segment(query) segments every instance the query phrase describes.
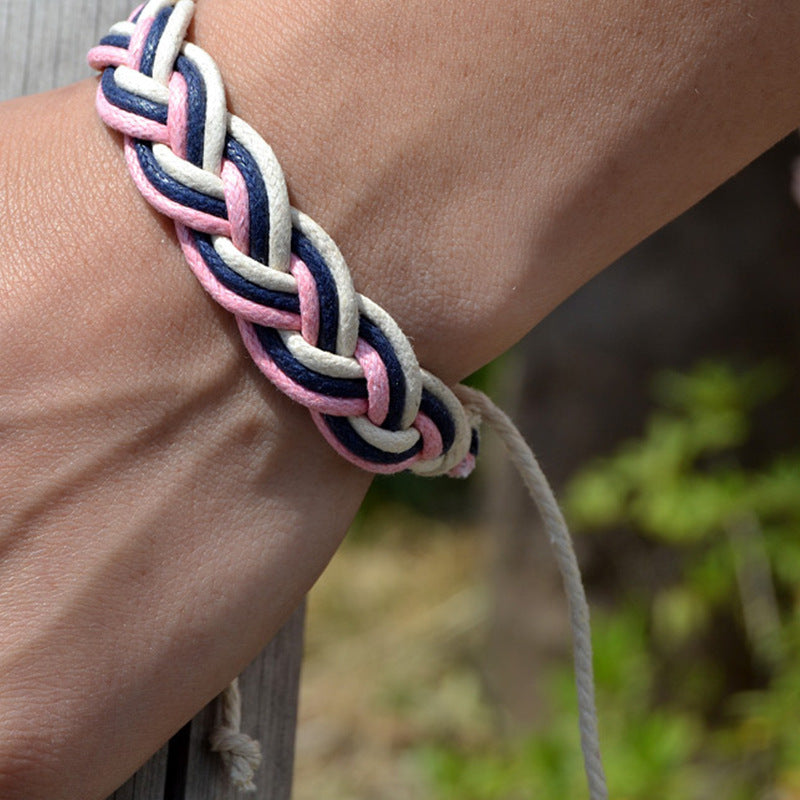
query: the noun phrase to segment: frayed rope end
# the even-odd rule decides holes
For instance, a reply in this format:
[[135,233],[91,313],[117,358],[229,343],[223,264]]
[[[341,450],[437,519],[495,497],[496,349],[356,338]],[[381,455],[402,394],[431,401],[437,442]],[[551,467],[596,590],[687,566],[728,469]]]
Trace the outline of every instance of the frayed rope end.
[[239,790],[247,792],[253,792],[257,789],[254,780],[255,774],[261,763],[262,757],[261,748],[259,742],[239,731],[224,727],[219,727],[212,734],[210,738],[211,749],[219,754],[231,783]]

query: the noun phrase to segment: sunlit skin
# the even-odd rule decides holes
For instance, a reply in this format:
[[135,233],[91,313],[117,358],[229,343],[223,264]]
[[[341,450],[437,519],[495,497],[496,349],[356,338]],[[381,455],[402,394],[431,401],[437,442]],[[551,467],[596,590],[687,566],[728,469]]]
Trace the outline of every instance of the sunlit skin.
[[[233,321],[206,297],[186,268],[170,227],[146,206],[128,180],[119,140],[94,115],[94,81],[0,106],[0,290],[0,433],[3,451],[0,477],[0,795],[6,800],[100,799],[107,795],[252,659],[306,592],[338,546],[370,480],[327,449],[306,415],[267,386],[242,349]],[[800,9],[796,2],[556,2],[428,3],[201,0],[191,37],[217,59],[229,88],[229,105],[269,140],[286,172],[293,202],[320,222],[339,241],[359,289],[389,309],[413,340],[423,364],[452,382],[499,354],[591,276],[800,124]]]

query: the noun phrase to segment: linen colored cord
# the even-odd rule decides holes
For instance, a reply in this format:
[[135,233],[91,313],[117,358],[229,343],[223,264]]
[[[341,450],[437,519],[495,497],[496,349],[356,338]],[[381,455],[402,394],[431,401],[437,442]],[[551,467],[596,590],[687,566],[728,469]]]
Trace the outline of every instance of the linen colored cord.
[[[122,133],[129,172],[141,194],[155,209],[173,219],[179,242],[190,267],[209,295],[235,315],[243,341],[260,370],[284,393],[307,407],[326,440],[349,461],[372,472],[390,473],[408,469],[423,475],[467,476],[476,462],[480,416],[498,430],[544,518],[569,598],[574,641],[582,744],[592,800],[607,799],[597,735],[588,611],[570,538],[553,495],[529,448],[505,415],[480,393],[458,386],[463,402],[435,376],[420,368],[409,342],[387,311],[355,291],[344,259],[330,236],[308,216],[290,206],[283,173],[270,147],[250,126],[227,110],[224,86],[216,64],[206,52],[184,39],[194,10],[194,0],[150,0],[114,27],[88,55],[89,65],[102,72],[96,98],[97,110],[106,124]],[[233,783],[250,791],[261,757],[258,745],[240,731],[242,704],[236,680],[219,698],[220,723],[212,736],[212,748],[220,753]]]
[[531,449],[509,417],[484,394],[470,387],[459,385],[456,390],[466,405],[494,430],[503,443],[512,462],[519,473],[542,518],[563,582],[568,601],[572,634],[581,745],[591,800],[607,800],[608,794],[599,745],[589,611],[578,563],[566,522],[547,479]]
[[217,699],[217,709],[218,721],[210,737],[211,750],[219,753],[231,782],[236,788],[249,792],[256,791],[254,776],[261,763],[262,757],[260,744],[245,734],[241,732],[241,697],[238,678],[235,678]]

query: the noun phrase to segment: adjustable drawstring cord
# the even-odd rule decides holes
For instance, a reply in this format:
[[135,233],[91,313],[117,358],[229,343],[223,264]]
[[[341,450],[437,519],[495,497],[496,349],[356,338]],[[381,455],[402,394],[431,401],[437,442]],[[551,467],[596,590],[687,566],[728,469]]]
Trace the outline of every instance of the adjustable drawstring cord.
[[456,388],[456,393],[468,410],[477,414],[500,438],[512,462],[540,513],[563,583],[568,602],[573,643],[573,655],[578,703],[580,736],[585,769],[591,800],[607,800],[608,794],[605,775],[600,752],[595,693],[589,609],[573,544],[562,512],[547,479],[531,449],[509,417],[483,393],[473,388],[461,385]]
[[262,759],[260,743],[241,731],[241,710],[242,704],[238,678],[235,678],[216,699],[218,719],[210,737],[210,746],[212,751],[219,753],[226,771],[232,784],[240,790],[251,792],[256,790],[254,778]]
[[[573,644],[573,656],[578,703],[580,738],[590,800],[608,800],[608,791],[600,750],[596,706],[589,609],[576,556],[566,522],[547,479],[530,447],[509,417],[485,394],[471,387],[459,384],[454,391],[468,412],[490,428],[500,439],[540,514],[562,579],[568,603]],[[252,778],[260,763],[260,750],[250,738],[239,732],[241,714],[238,684],[236,680],[217,698],[222,708],[223,721],[212,736],[212,749],[221,753],[234,784],[243,789],[255,789]]]

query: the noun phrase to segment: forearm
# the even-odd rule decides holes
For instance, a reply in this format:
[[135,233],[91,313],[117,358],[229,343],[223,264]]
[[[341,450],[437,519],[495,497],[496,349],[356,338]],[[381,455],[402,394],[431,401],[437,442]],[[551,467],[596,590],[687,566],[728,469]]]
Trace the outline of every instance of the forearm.
[[338,544],[361,499],[369,478],[342,461],[319,436],[306,411],[269,389],[243,349],[233,320],[204,295],[184,263],[169,226],[152,213],[130,184],[118,142],[95,117],[92,82],[46,96],[10,104],[0,111],[0,206],[3,212],[0,324],[0,486],[0,796],[8,800],[103,798],[248,663],[302,598]]
[[[0,113],[0,171],[3,214],[0,323],[4,497],[0,509],[0,637],[0,793],[5,797],[100,797],[243,666],[306,590],[335,548],[365,488],[366,479],[329,451],[303,412],[279,397],[248,362],[229,318],[212,307],[184,265],[169,226],[149,210],[128,181],[119,143],[94,116],[90,83],[48,97],[11,104]],[[499,353],[592,274],[705,193],[800,122],[799,12],[792,3],[753,3],[751,16],[733,3],[579,4],[510,3],[394,4],[202,0],[192,37],[218,60],[229,87],[229,107],[265,135],[285,169],[294,204],[318,220],[339,241],[359,290],[384,305],[412,337],[423,365],[453,380]]]
[[463,375],[502,351],[596,272],[692,204],[800,123],[800,8],[793,0],[701,3],[691,0],[599,2],[595,0],[432,3],[422,0],[403,3],[231,0],[223,5],[206,0],[197,8],[196,40],[216,55],[229,86],[232,107],[267,137],[285,168],[296,204],[320,222],[342,246],[360,290],[387,307],[413,337],[422,363],[451,377]]

